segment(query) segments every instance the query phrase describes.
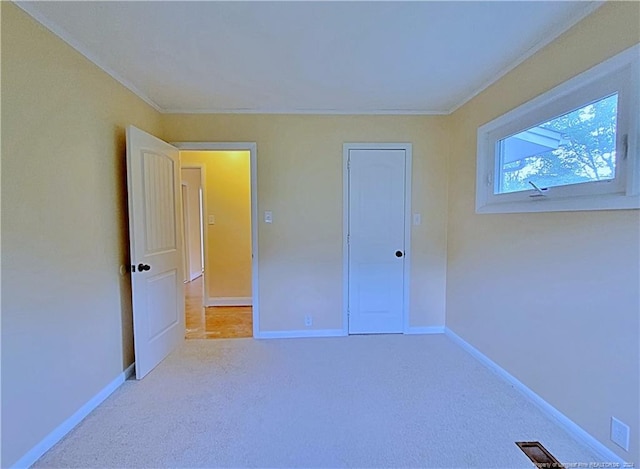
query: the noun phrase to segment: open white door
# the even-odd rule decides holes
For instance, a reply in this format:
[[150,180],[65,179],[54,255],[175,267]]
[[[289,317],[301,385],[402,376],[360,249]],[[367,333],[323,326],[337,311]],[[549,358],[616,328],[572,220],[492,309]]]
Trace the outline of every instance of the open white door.
[[127,165],[131,267],[136,378],[140,379],[148,373],[184,340],[184,299],[182,265],[182,231],[179,224],[180,202],[180,171],[178,150],[165,142],[130,125],[127,129]]

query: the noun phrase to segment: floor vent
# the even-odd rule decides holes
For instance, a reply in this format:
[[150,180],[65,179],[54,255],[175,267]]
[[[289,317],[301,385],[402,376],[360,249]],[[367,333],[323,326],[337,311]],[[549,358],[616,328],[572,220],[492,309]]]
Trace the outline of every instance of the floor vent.
[[516,444],[535,465],[538,468],[546,468],[550,469],[555,468],[565,468],[540,442],[534,441],[532,442],[516,442]]

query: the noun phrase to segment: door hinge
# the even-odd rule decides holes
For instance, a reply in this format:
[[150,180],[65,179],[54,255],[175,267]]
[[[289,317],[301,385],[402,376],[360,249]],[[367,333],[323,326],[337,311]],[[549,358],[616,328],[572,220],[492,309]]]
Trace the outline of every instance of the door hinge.
[[347,234],[347,244],[350,244],[350,234]]
[[350,156],[347,160],[347,169],[350,170]]
[[623,159],[626,160],[628,156],[628,134],[624,134],[622,137],[623,151]]

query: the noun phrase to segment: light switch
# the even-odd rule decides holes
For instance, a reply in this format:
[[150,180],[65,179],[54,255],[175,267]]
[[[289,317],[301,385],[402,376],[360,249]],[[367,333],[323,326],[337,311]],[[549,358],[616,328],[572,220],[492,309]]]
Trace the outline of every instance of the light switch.
[[208,224],[210,225],[214,225],[215,223],[215,215],[209,215],[208,218]]
[[272,211],[265,211],[264,214],[264,222],[267,223],[272,223]]
[[413,225],[417,226],[420,225],[421,225],[421,214],[419,213],[414,213],[413,216]]

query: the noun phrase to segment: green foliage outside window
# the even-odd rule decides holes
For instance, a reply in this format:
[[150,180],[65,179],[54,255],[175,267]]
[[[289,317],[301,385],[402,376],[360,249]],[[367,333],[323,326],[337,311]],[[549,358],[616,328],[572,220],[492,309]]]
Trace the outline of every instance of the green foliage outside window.
[[558,132],[562,137],[558,148],[501,165],[502,175],[500,193],[514,192],[533,189],[530,181],[541,188],[611,179],[615,178],[616,162],[616,130],[618,95],[615,94],[541,124],[537,127]]

